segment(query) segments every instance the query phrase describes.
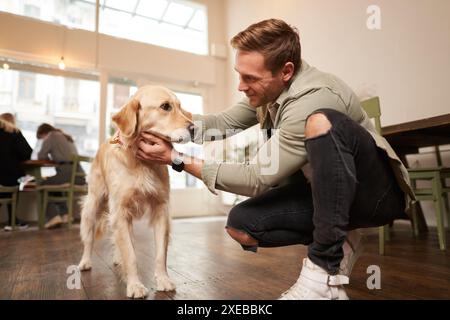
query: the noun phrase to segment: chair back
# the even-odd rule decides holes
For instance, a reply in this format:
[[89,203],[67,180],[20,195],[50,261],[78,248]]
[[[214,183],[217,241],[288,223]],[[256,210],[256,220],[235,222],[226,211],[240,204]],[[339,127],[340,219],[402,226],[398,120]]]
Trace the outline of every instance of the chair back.
[[10,194],[9,195],[11,196],[7,196],[5,195],[4,197],[0,198],[0,206],[3,204],[10,204],[14,202],[16,197],[19,190],[17,186],[6,186],[0,185],[0,193]]
[[369,99],[368,99],[361,102],[362,107],[367,114],[370,119],[374,119],[375,123],[375,127],[378,133],[381,134],[381,122],[380,120],[381,116],[381,112],[380,103],[379,97],[374,97]]
[[86,163],[90,163],[94,160],[93,159],[92,157],[79,155],[74,154],[72,157],[72,173],[70,182],[71,186],[77,185],[76,184],[76,182],[78,177],[85,178],[87,174],[81,167],[81,163],[85,162]]

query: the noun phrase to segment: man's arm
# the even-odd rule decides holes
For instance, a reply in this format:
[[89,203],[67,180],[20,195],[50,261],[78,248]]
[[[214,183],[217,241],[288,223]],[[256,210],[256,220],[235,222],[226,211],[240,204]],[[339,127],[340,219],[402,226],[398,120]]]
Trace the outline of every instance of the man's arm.
[[212,193],[217,189],[247,196],[255,196],[280,183],[285,179],[301,169],[307,162],[307,156],[304,131],[308,115],[320,108],[338,108],[345,113],[345,106],[338,96],[325,87],[291,102],[280,110],[280,127],[271,138],[261,146],[256,155],[249,164],[213,162],[204,162],[202,169],[202,180]]
[[[307,116],[317,109],[338,105],[345,111],[345,107],[336,95],[324,88],[292,102],[281,110],[280,118],[281,123],[280,128],[258,151],[257,155],[253,158],[250,164],[204,161],[193,158],[189,164],[185,164],[185,170],[197,177],[201,178],[210,191],[214,193],[216,189],[252,197],[262,193],[269,188],[279,183],[302,168],[307,162],[304,133]],[[139,145],[141,149],[137,156],[143,160],[167,164],[171,163],[173,148],[171,144],[158,138],[144,137],[146,139],[153,139],[154,145],[147,145],[143,142]]]
[[198,144],[201,144],[205,141],[211,141],[214,135],[214,139],[224,139],[227,135],[231,135],[233,130],[239,129],[244,130],[258,123],[256,115],[256,109],[252,107],[248,104],[248,99],[244,98],[242,101],[222,112],[217,114],[202,115],[196,114],[193,115],[193,120],[197,127],[193,141]]
[[[44,139],[41,145],[41,149],[39,151],[37,156],[38,158],[38,160],[49,160],[49,154],[52,148],[52,140],[51,138],[50,140],[48,135],[47,138]],[[48,134],[51,135],[51,133]]]

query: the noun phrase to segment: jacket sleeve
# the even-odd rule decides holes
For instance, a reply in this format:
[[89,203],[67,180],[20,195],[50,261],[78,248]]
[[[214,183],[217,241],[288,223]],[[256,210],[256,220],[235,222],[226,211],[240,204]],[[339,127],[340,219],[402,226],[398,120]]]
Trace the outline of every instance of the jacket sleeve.
[[30,159],[32,151],[32,149],[20,131],[16,135],[14,147],[16,155],[20,161],[25,161]]
[[50,159],[49,156],[50,153],[52,148],[52,144],[51,133],[42,141],[41,148],[38,153],[38,159],[41,160],[48,160]]
[[279,183],[302,168],[307,162],[307,154],[305,146],[305,130],[306,120],[309,114],[318,109],[342,104],[333,93],[326,89],[321,89],[315,92],[296,100],[292,100],[281,110],[279,128],[275,133],[258,151],[256,155],[249,164],[206,162],[202,170],[202,179],[210,191],[214,193],[216,189],[252,197],[260,194]]
[[194,114],[193,119],[196,129],[194,134],[193,143],[201,144],[205,141],[209,141],[220,140],[235,134],[242,130],[249,128],[258,123],[256,116],[256,108],[252,107],[248,104],[248,99],[243,99],[242,101],[222,112],[217,114],[205,115]]

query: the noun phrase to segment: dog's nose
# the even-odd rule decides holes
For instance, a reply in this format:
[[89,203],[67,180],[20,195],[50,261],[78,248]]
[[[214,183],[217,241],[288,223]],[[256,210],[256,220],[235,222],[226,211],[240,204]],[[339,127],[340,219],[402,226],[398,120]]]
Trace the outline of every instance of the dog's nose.
[[190,124],[188,127],[188,130],[190,134],[191,140],[195,139],[194,138],[194,134],[196,127],[194,124]]

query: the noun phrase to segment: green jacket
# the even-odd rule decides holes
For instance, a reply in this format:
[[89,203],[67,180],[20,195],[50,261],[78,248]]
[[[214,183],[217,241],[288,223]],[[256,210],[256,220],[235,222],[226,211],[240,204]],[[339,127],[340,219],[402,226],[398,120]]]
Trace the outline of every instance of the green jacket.
[[[215,193],[216,189],[252,197],[260,194],[276,185],[281,185],[291,182],[308,161],[304,135],[306,120],[311,113],[320,108],[329,108],[334,109],[347,115],[366,129],[372,136],[378,147],[386,151],[400,187],[405,192],[408,210],[410,201],[415,198],[411,188],[408,172],[387,141],[377,133],[375,128],[362,108],[359,100],[352,90],[341,80],[333,75],[322,72],[302,61],[302,67],[289,86],[280,95],[276,101],[278,108],[273,124],[266,106],[255,108],[249,105],[248,100],[244,99],[234,106],[218,114],[208,115],[194,115],[193,122],[202,121],[202,132],[195,137],[194,142],[201,143],[209,138],[206,134],[208,129],[214,129],[220,131],[224,139],[226,130],[233,129],[246,129],[260,122],[263,129],[276,128],[274,135],[260,147],[256,156],[249,164],[243,163],[232,163],[213,161],[206,161],[202,171],[202,180],[211,192]],[[267,154],[270,158],[267,162]]]

